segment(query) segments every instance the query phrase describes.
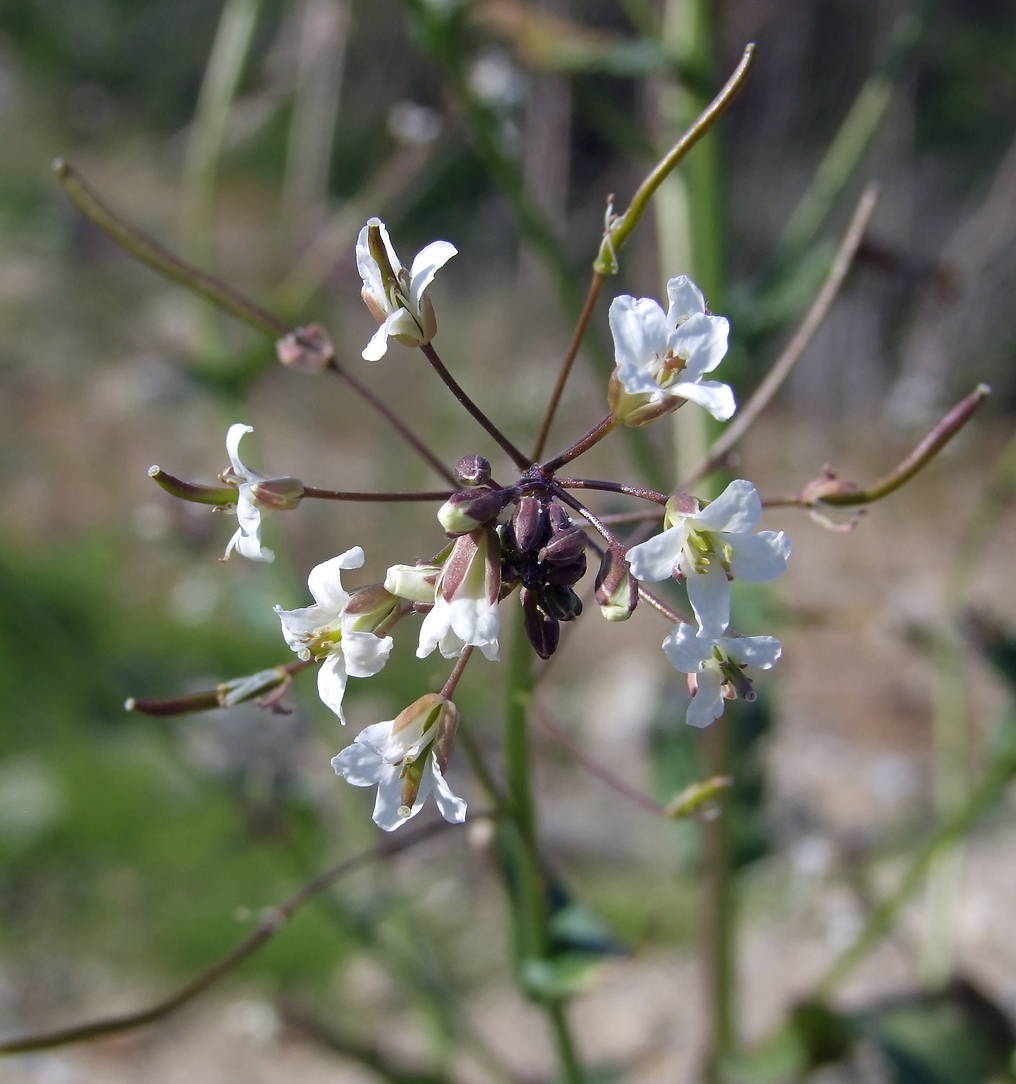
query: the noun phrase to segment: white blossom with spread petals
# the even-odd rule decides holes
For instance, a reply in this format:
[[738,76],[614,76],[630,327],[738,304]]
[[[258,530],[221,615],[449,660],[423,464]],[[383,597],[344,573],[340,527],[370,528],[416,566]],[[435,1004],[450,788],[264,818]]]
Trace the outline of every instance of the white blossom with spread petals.
[[[439,240],[426,245],[415,257],[407,273],[395,252],[384,223],[372,217],[360,232],[356,245],[357,267],[364,284],[361,292],[364,302],[381,325],[361,354],[365,360],[378,360],[387,352],[388,338],[393,337],[407,346],[419,346],[430,342],[436,332],[436,320],[431,302],[424,294],[436,273],[458,251],[450,242]],[[376,226],[387,257],[388,269],[370,251],[370,229]]]
[[[342,704],[347,677],[365,678],[377,674],[385,665],[394,642],[390,636],[380,637],[357,626],[364,622],[361,616],[346,613],[351,597],[341,586],[341,570],[360,568],[365,561],[362,547],[355,547],[314,567],[308,576],[308,585],[315,602],[311,606],[288,611],[276,606],[286,641],[302,660],[323,659],[318,675],[318,690],[323,703],[345,723]],[[376,616],[370,620],[376,624]]]
[[[442,708],[414,712],[415,705],[395,719],[367,726],[347,748],[334,757],[331,763],[336,773],[356,787],[377,786],[377,794],[373,816],[374,823],[386,831],[392,831],[419,813],[432,791],[441,814],[449,823],[460,823],[465,819],[467,803],[452,792],[442,773],[435,749],[435,740],[441,735],[442,725],[436,718]],[[433,695],[420,699],[428,705],[443,698]],[[443,701],[445,710],[457,714],[449,701]]]
[[686,716],[686,723],[698,727],[705,727],[723,713],[724,687],[749,699],[755,699],[749,680],[740,672],[747,666],[769,670],[781,656],[781,642],[770,636],[733,636],[725,633],[717,637],[702,638],[691,624],[678,624],[662,644],[670,662],[678,670],[693,676],[695,688]]
[[663,581],[676,574],[686,578],[689,600],[700,627],[698,635],[707,640],[721,636],[730,621],[730,578],[738,578],[752,582],[765,582],[783,574],[792,545],[783,532],[765,531],[752,533],[763,509],[755,488],[748,480],[740,479],[731,482],[717,498],[700,509],[693,498],[672,499],[668,504],[662,533],[628,550],[627,557],[632,574],[638,579],[649,582]]
[[231,465],[231,472],[238,484],[238,494],[236,504],[236,512],[238,519],[238,528],[227,545],[223,559],[228,558],[234,549],[243,556],[253,560],[269,562],[274,560],[274,553],[261,545],[261,510],[252,491],[254,485],[267,479],[265,475],[246,467],[239,459],[238,448],[244,434],[253,431],[253,427],[239,423],[230,426],[227,434],[226,445]]
[[613,389],[611,406],[618,417],[645,412],[654,417],[684,400],[696,402],[720,421],[728,420],[736,410],[732,389],[724,383],[702,379],[719,365],[727,350],[729,324],[725,318],[707,314],[703,294],[686,275],[668,281],[669,308],[666,314],[654,299],[622,295],[614,299],[609,310],[609,322],[615,343],[616,379],[623,390]]

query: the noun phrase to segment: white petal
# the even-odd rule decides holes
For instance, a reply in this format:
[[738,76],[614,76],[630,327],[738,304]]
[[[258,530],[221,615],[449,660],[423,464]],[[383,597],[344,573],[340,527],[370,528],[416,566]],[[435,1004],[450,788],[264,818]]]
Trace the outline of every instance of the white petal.
[[761,669],[770,669],[781,656],[781,643],[772,636],[754,636],[752,637],[730,637],[722,646],[727,655],[739,663]]
[[298,653],[305,648],[305,640],[321,627],[321,608],[315,605],[287,611],[276,605],[274,609],[280,620],[284,637],[289,647]]
[[385,765],[383,776],[379,782],[376,800],[372,818],[377,825],[385,831],[391,832],[416,815],[422,807],[422,802],[416,802],[407,816],[400,815],[403,782],[399,777],[399,769],[390,765]]
[[702,407],[719,421],[725,421],[732,417],[736,409],[736,402],[733,391],[728,385],[714,381],[707,381],[696,383],[681,382],[670,386],[667,390],[669,394],[681,397]]
[[679,671],[690,674],[699,672],[704,662],[712,654],[714,641],[697,637],[698,629],[694,624],[680,623],[675,625],[671,633],[664,641],[662,646],[671,664]]
[[670,327],[675,327],[680,319],[685,318],[697,313],[705,313],[705,301],[702,292],[691,280],[688,276],[682,275],[669,280],[667,284],[667,291],[670,304],[668,309],[667,320]]
[[496,606],[492,606],[484,599],[465,598],[452,600],[449,606],[449,620],[450,628],[463,644],[480,647],[486,657],[492,661],[496,661],[498,649],[499,618]]
[[387,661],[394,642],[391,636],[381,638],[372,633],[360,632],[344,632],[341,641],[346,670],[349,676],[359,678],[367,678],[375,675],[383,668]]
[[227,451],[233,471],[241,477],[247,480],[251,480],[250,473],[239,459],[238,451],[239,443],[244,434],[253,431],[253,426],[238,423],[230,426],[227,432],[226,443]]
[[467,804],[464,800],[454,794],[438,768],[435,755],[431,753],[429,766],[433,774],[434,780],[435,799],[438,809],[445,821],[452,823],[461,823],[465,820]]
[[326,658],[319,668],[317,682],[319,695],[323,703],[338,716],[341,723],[345,726],[345,719],[342,709],[342,701],[346,684],[346,671],[342,651],[335,651]]
[[372,219],[360,231],[356,244],[356,262],[358,271],[366,289],[381,308],[388,309],[383,282],[378,264],[370,253],[368,243],[369,226],[380,221]]
[[760,517],[762,509],[760,500],[753,484],[748,480],[738,479],[731,482],[719,496],[694,516],[692,521],[695,528],[701,530],[731,532],[747,532],[752,530]]
[[687,586],[689,601],[694,611],[700,627],[698,634],[699,638],[715,640],[723,633],[729,623],[730,617],[730,586],[726,574],[719,561],[709,560],[705,572],[692,572],[687,575]]
[[429,656],[434,650],[450,628],[450,606],[446,600],[438,598],[434,606],[425,616],[421,625],[418,649],[416,653],[417,657],[422,658]]
[[337,617],[349,602],[349,595],[341,586],[341,571],[359,568],[364,564],[364,553],[361,547],[356,546],[329,560],[316,565],[311,571],[308,577],[308,586],[313,597],[322,611],[321,619],[318,625],[324,625]]
[[358,734],[356,741],[365,745],[374,751],[381,760],[389,759],[385,755],[391,751],[392,730],[395,720],[391,721],[383,721],[366,727]]
[[686,359],[684,375],[690,382],[696,382],[705,374],[716,368],[725,356],[728,348],[729,324],[725,318],[699,314],[691,316],[684,324],[669,334],[668,345],[676,355]]
[[386,765],[374,751],[358,739],[331,759],[331,765],[336,773],[344,778],[352,785],[360,787],[372,786],[377,784]]
[[410,301],[418,310],[420,298],[433,280],[436,272],[452,257],[457,254],[457,249],[450,242],[439,240],[426,245],[414,258],[410,272]]
[[399,308],[388,315],[383,323],[378,329],[362,352],[361,356],[364,360],[375,361],[384,356],[388,348],[387,340],[392,331],[393,326],[401,318],[409,315],[404,308]]
[[632,574],[636,579],[648,582],[658,582],[670,578],[678,566],[687,531],[686,524],[683,522],[627,550],[627,558]]
[[655,300],[648,298],[637,299],[628,295],[621,295],[613,300],[609,309],[608,318],[615,345],[615,360],[622,370],[621,377],[623,382],[626,368],[636,369],[646,368],[654,359],[654,355],[663,355],[666,350],[668,328],[664,312]]
[[722,714],[724,705],[722,691],[722,675],[718,667],[706,666],[697,678],[697,690],[691,701],[686,714],[686,723],[700,728],[707,726]]
[[790,541],[783,532],[765,531],[754,534],[723,535],[732,547],[731,572],[735,577],[752,582],[766,582],[780,576],[785,570],[791,547]]

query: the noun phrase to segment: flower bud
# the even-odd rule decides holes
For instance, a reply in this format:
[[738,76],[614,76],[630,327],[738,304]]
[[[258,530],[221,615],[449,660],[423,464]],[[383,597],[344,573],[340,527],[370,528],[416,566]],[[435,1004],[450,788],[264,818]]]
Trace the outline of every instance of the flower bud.
[[344,609],[344,627],[350,631],[363,632],[373,632],[394,613],[398,605],[398,599],[381,584],[372,584],[360,588],[354,591]]
[[334,358],[334,346],[327,332],[320,324],[315,323],[294,330],[276,342],[276,353],[281,363],[295,370],[311,373],[319,373],[328,368]]
[[582,601],[573,589],[569,585],[545,586],[540,594],[540,606],[550,616],[557,620],[566,622],[574,620],[582,613],[583,607]]
[[539,603],[537,592],[522,587],[520,594],[523,612],[523,621],[527,637],[538,655],[543,659],[548,659],[555,653],[560,641],[560,628],[558,620],[546,613]]
[[291,477],[277,477],[254,483],[251,487],[251,494],[258,504],[267,509],[274,510],[292,510],[297,508],[304,495],[305,490],[301,481]]
[[542,579],[545,584],[571,586],[583,577],[587,569],[587,559],[585,554],[581,554],[576,559],[564,564],[553,564],[541,565]]
[[549,528],[549,522],[545,504],[539,497],[525,496],[518,500],[511,521],[518,553],[526,553],[540,545],[544,540]]
[[461,484],[467,487],[475,487],[483,485],[489,482],[491,475],[491,465],[487,459],[479,455],[469,455],[462,458],[456,467],[454,473]]
[[385,590],[395,596],[413,602],[432,604],[435,599],[436,584],[441,571],[440,565],[412,565],[398,564],[388,568],[384,585]]
[[623,549],[611,545],[604,553],[596,579],[595,597],[601,613],[608,621],[626,621],[634,611],[638,602],[638,582],[631,574]]
[[560,505],[553,502],[549,504],[547,511],[551,528],[554,533],[566,530],[574,525],[568,512]]
[[437,516],[441,524],[449,535],[462,535],[475,530],[495,518],[504,506],[501,491],[487,488],[479,488],[472,490],[462,490],[454,492],[438,511]]
[[587,534],[581,527],[575,526],[554,533],[546,544],[538,553],[538,561],[556,564],[565,564],[574,561],[583,554],[587,545]]

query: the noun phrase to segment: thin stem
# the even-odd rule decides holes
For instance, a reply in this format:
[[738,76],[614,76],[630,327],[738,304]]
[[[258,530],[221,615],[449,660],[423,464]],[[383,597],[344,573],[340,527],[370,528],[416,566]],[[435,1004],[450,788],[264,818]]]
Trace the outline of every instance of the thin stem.
[[640,598],[655,609],[670,621],[676,624],[690,624],[689,619],[685,617],[665,604],[662,600],[648,590],[641,584],[639,584],[638,592]]
[[[590,479],[567,479],[555,478],[555,483],[565,489],[592,490],[612,492],[636,497],[662,505],[667,505],[669,497],[654,490],[613,482]],[[654,516],[659,513],[648,513]]]
[[618,272],[617,254],[641,219],[653,196],[661,184],[693,147],[712,127],[729,106],[743,86],[753,62],[755,45],[748,44],[737,67],[720,92],[641,183],[625,212],[608,225],[597,257],[593,265],[594,271],[603,275],[612,275]]
[[306,498],[325,500],[357,502],[414,502],[445,501],[451,495],[450,491],[422,491],[376,492],[338,491],[305,486],[301,495]]
[[611,413],[603,419],[583,436],[573,443],[552,459],[541,465],[543,472],[548,474],[552,473],[564,465],[572,461],[597,444],[618,426],[621,422]]
[[467,645],[463,649],[456,662],[450,675],[442,689],[440,695],[449,700],[453,697],[455,690],[465,668],[469,661],[474,649],[471,645]]
[[565,387],[590,319],[606,278],[603,274],[594,271],[587,294],[553,390],[545,411],[532,452],[533,461],[538,461],[543,451]]
[[809,310],[797,331],[737,416],[710,448],[707,456],[682,482],[679,488],[687,489],[724,462],[731,450],[755,422],[798,363],[827,315],[841,287],[855,256],[873,212],[878,195],[878,185],[870,184],[863,192],[824,281]]
[[250,934],[214,964],[168,997],[145,1009],[103,1018],[64,1028],[0,1042],[0,1055],[19,1054],[46,1049],[133,1029],[160,1020],[204,992],[248,958],[281,929],[293,914],[341,878],[375,861],[390,858],[452,827],[445,821],[436,821],[402,833],[337,864],[303,886],[281,904],[267,910]]
[[476,404],[461,387],[441,361],[431,343],[423,344],[420,348],[435,371],[457,400],[478,423],[498,444],[508,455],[520,470],[527,470],[533,462],[521,452],[498,428]]
[[576,1047],[567,1018],[565,1005],[556,1001],[546,1006],[561,1070],[563,1084],[583,1084],[585,1078],[578,1056]]
[[282,338],[291,330],[284,322],[213,276],[188,263],[169,251],[146,233],[128,224],[111,210],[86,183],[74,168],[60,157],[53,161],[53,169],[63,190],[82,214],[113,241],[151,269],[210,301],[243,322],[274,339]]
[[452,471],[440,461],[437,457],[382,400],[375,393],[338,363],[333,357],[329,363],[329,369],[342,379],[359,395],[375,409],[400,436],[408,444],[438,473],[457,488],[459,483]]
[[592,525],[609,545],[620,545],[617,539],[596,515],[582,503],[568,493],[555,483],[551,483],[550,488],[561,501],[576,511]]

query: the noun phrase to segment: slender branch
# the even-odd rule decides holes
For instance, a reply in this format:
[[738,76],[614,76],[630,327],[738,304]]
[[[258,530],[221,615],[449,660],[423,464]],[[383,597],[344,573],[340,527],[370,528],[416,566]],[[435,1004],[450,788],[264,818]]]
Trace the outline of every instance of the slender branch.
[[420,348],[437,374],[458,401],[478,423],[498,444],[509,456],[520,470],[527,470],[533,462],[512,443],[475,403],[461,387],[444,365],[431,343],[423,344]]
[[617,254],[639,222],[659,186],[693,147],[712,127],[729,106],[743,86],[753,62],[755,47],[752,43],[747,45],[738,66],[719,93],[643,181],[632,198],[627,210],[611,222],[605,231],[599,252],[593,266],[595,272],[602,275],[612,275],[618,272]]
[[349,372],[333,357],[329,363],[328,368],[347,383],[351,388],[375,409],[402,438],[409,445],[439,474],[457,488],[460,484],[452,472],[374,392]]
[[[666,505],[669,499],[666,495],[653,490],[620,483],[590,479],[567,479],[555,478],[555,483],[565,489],[592,490],[612,492],[636,497],[662,505]],[[660,513],[638,513],[639,517],[646,515],[655,517]]]
[[275,707],[280,699],[289,689],[294,675],[315,664],[315,660],[306,660],[281,665],[220,683],[216,688],[169,699],[152,699],[129,697],[124,704],[124,710],[155,716],[171,716],[234,706],[261,696],[265,697],[262,706]]
[[563,361],[553,390],[544,413],[532,453],[533,460],[538,461],[543,451],[565,387],[590,319],[606,278],[602,273],[594,271],[588,292]]
[[338,501],[361,502],[414,502],[445,501],[451,495],[450,491],[406,491],[382,493],[381,492],[338,491],[305,486],[302,496],[306,498]]
[[469,661],[474,649],[471,645],[467,645],[463,649],[457,660],[449,677],[441,690],[441,695],[447,699],[451,699],[464,670]]
[[665,604],[662,600],[648,590],[640,583],[638,590],[640,598],[660,613],[670,621],[676,624],[692,624],[688,619]]
[[620,422],[613,414],[609,414],[583,436],[573,443],[552,459],[541,465],[543,472],[549,474],[586,452],[615,429]]
[[878,185],[870,184],[863,192],[824,281],[809,310],[797,331],[737,416],[712,445],[707,456],[678,487],[685,490],[722,464],[732,449],[759,417],[800,360],[828,313],[841,288],[874,210],[878,195]]
[[561,501],[576,511],[593,526],[609,545],[620,545],[616,538],[597,516],[581,502],[572,496],[555,483],[551,483],[550,488]]
[[450,823],[438,820],[402,833],[337,864],[303,886],[281,904],[266,910],[253,930],[229,952],[210,967],[166,998],[145,1009],[98,1019],[56,1030],[0,1041],[0,1056],[42,1050],[129,1030],[155,1022],[167,1016],[208,989],[248,958],[281,929],[293,914],[341,878],[375,861],[390,858],[452,827]]
[[74,168],[60,157],[53,161],[53,169],[63,190],[82,214],[113,241],[151,269],[205,298],[237,318],[274,339],[284,337],[290,330],[284,322],[221,281],[176,256],[144,232],[126,223],[105,204]]

